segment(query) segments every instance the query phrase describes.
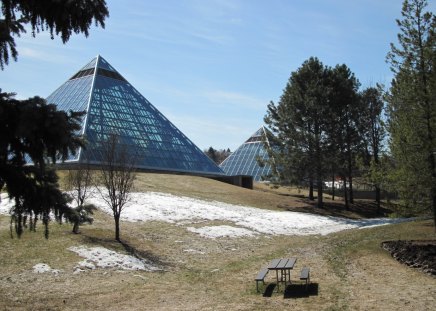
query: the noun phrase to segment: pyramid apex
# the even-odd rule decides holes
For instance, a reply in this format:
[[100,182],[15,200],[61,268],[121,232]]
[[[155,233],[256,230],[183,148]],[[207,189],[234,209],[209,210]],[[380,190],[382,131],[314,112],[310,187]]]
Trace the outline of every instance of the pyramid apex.
[[99,165],[104,162],[102,158],[102,143],[108,135],[115,132],[120,137],[120,143],[126,151],[137,159],[135,166],[139,169],[157,171],[184,173],[211,176],[221,176],[225,173],[195,145],[125,79],[99,54],[47,98],[48,102],[56,104],[59,109],[67,111],[88,111],[82,122],[82,133],[87,136],[88,143],[87,147],[69,159],[70,164],[88,161],[92,164]]
[[[253,176],[253,180],[260,181],[264,178],[267,178],[271,173],[271,165],[268,163],[269,157],[268,153],[264,145],[264,138],[269,139],[266,137],[266,128],[262,126],[253,134],[238,148],[227,158],[220,164],[220,168],[228,175],[246,175]],[[264,162],[263,166],[258,163],[259,159]]]

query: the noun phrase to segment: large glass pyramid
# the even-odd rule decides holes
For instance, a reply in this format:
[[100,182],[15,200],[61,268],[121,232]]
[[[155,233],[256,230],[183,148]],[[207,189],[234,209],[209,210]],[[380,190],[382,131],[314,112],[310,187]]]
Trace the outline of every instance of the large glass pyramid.
[[[268,141],[267,135],[265,127],[262,127],[258,130],[237,149],[227,158],[220,164],[220,168],[228,175],[246,175],[253,176],[253,181],[259,181],[267,179],[271,174],[271,166],[268,162],[269,157],[264,145],[264,140]],[[259,165],[259,158],[264,165]]]
[[223,171],[196,146],[162,114],[102,57],[97,56],[74,75],[47,98],[47,102],[56,104],[59,110],[86,111],[87,113],[83,121],[83,133],[88,141],[87,147],[79,152],[76,157],[71,157],[68,162],[75,163],[87,162],[98,165],[102,161],[101,144],[113,133],[119,136],[120,142],[127,151],[135,155],[138,168],[148,170],[179,172],[207,175],[224,175]]

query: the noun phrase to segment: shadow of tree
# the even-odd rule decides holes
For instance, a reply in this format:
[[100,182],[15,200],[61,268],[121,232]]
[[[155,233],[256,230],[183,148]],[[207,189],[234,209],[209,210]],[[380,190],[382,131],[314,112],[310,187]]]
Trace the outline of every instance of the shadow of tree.
[[167,262],[163,261],[159,256],[147,250],[142,250],[135,247],[131,245],[127,242],[121,240],[117,241],[111,238],[106,238],[91,236],[82,233],[82,237],[85,243],[89,243],[107,247],[117,248],[120,244],[128,254],[138,259],[150,261],[157,265],[161,267],[170,266]]
[[139,259],[147,259],[160,266],[166,266],[169,264],[162,261],[160,257],[153,253],[149,251],[145,250],[140,250],[131,245],[126,242],[120,240],[119,243],[123,246],[127,253]]

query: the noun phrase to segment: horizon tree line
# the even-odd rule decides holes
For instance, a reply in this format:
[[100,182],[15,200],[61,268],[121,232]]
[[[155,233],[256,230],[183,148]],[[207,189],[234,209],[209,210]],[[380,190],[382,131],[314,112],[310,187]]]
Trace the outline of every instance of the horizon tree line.
[[436,79],[434,67],[436,59],[436,19],[432,12],[424,11],[428,5],[426,0],[404,0],[402,10],[402,19],[396,20],[400,30],[398,37],[399,46],[392,44],[387,59],[395,76],[389,89],[385,90],[381,84],[361,90],[359,81],[345,64],[327,67],[316,57],[309,58],[296,71],[292,72],[278,103],[270,102],[264,120],[273,134],[268,138],[275,143],[278,149],[268,151],[277,164],[276,180],[280,183],[308,184],[309,188],[309,199],[314,200],[313,190],[317,190],[318,207],[323,207],[323,180],[340,176],[343,182],[345,206],[354,202],[353,189],[353,178],[358,176],[374,188],[378,209],[380,209],[380,194],[382,189],[392,191],[399,195],[403,211],[432,211],[436,228]]

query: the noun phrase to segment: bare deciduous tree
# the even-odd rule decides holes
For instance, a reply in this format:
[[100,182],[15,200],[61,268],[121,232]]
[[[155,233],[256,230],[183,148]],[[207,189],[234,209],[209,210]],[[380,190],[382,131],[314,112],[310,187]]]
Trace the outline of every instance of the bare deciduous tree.
[[112,210],[115,223],[115,239],[120,242],[120,217],[126,203],[128,202],[131,191],[133,187],[133,183],[136,176],[136,172],[135,163],[136,157],[128,153],[126,149],[120,143],[119,136],[115,134],[111,134],[102,146],[102,160],[103,164],[100,170],[103,189],[98,188],[103,199]]
[[96,208],[93,204],[85,204],[86,199],[91,195],[90,189],[93,184],[93,171],[92,171],[89,163],[86,163],[74,170],[69,170],[66,180],[67,185],[67,189],[71,191],[70,195],[73,199],[75,206],[69,213],[67,216],[68,220],[73,223],[73,228],[72,233],[79,234],[79,225],[86,222],[91,223],[93,222],[93,218],[90,216]]

